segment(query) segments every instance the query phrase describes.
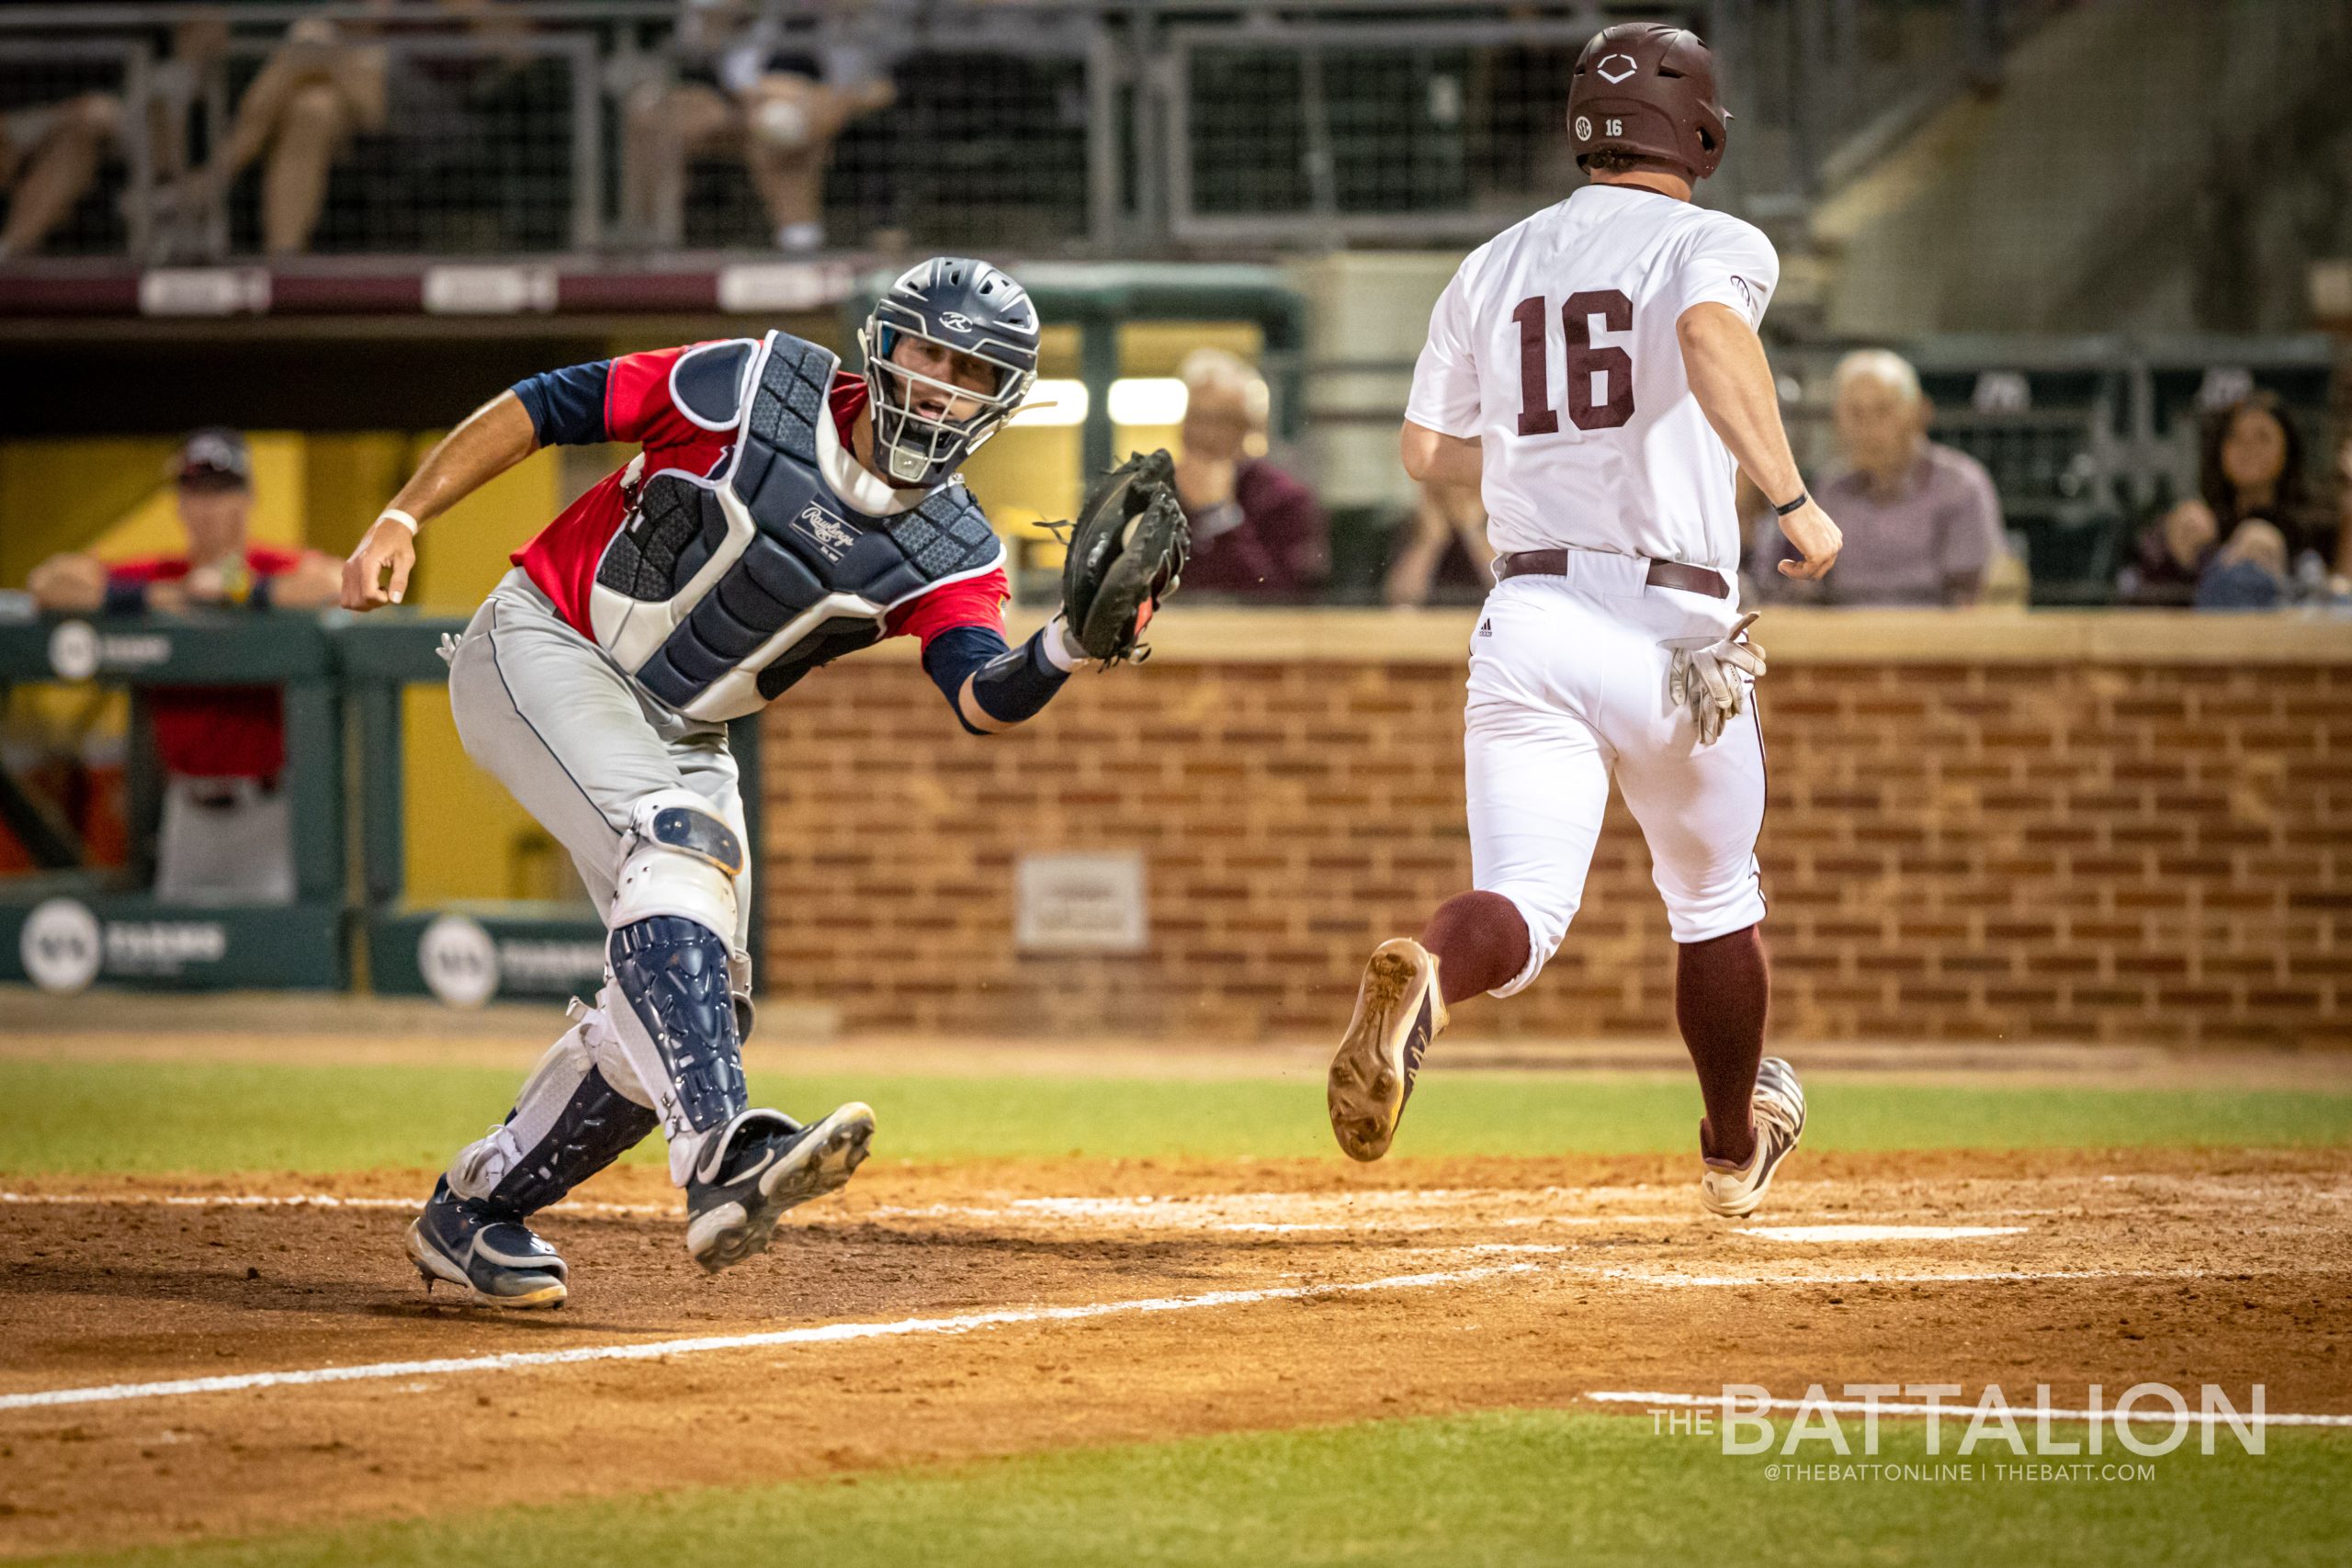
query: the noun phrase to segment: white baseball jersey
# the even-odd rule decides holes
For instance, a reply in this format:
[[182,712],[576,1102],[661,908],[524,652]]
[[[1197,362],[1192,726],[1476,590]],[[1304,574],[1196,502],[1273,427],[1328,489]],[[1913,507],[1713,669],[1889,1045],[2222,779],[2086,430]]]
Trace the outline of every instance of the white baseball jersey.
[[1464,262],[1434,309],[1406,416],[1448,436],[1483,439],[1483,491],[1492,544],[1500,552],[1566,547],[1713,567],[1736,577],[1741,536],[1735,510],[1735,462],[1690,394],[1675,325],[1697,303],[1722,302],[1758,326],[1778,278],[1777,254],[1760,231],[1732,216],[1638,187],[1592,185],[1505,231]]

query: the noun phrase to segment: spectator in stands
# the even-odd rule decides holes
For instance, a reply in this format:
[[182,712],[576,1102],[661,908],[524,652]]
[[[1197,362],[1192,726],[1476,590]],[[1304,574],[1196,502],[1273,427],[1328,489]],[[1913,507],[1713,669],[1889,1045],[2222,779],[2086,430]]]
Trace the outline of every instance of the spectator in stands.
[[[277,783],[285,762],[279,692],[270,687],[153,688],[148,697],[158,761],[165,774],[156,892],[166,900],[192,903],[287,902],[294,896],[286,805]],[[236,432],[217,429],[196,432],[175,456],[171,468],[187,547],[184,553],[105,565],[85,553],[54,556],[35,570],[28,586],[38,606],[51,611],[128,613],[206,606],[317,607],[333,604],[340,592],[341,563],[332,556],[248,544],[246,536],[252,499],[250,450]]]
[[1392,607],[1412,607],[1428,604],[1440,581],[1466,589],[1465,598],[1475,601],[1493,585],[1492,566],[1495,554],[1487,537],[1487,517],[1478,488],[1421,481],[1413,511],[1396,531],[1400,543],[1385,576],[1384,597]]
[[2240,525],[2215,555],[2197,583],[2193,604],[2199,610],[2271,610],[2287,603],[2290,589],[2289,544],[2279,528],[2256,517]]
[[2217,528],[2211,510],[2200,499],[2193,498],[2179,502],[2141,533],[2133,561],[2119,574],[2118,600],[2124,604],[2145,607],[2186,607],[2194,602],[2199,581],[2218,550]]
[[241,172],[265,155],[261,203],[264,250],[274,257],[307,252],[323,209],[331,165],[354,133],[383,130],[388,113],[388,64],[384,50],[367,42],[362,28],[311,16],[295,21],[240,97],[227,134],[208,163],[187,175],[168,202],[184,222],[220,205]]
[[[175,23],[173,53],[148,69],[144,113],[127,112],[123,98],[107,92],[91,92],[58,104],[0,115],[0,190],[11,196],[6,226],[0,229],[0,260],[35,253],[96,182],[104,158],[145,122],[151,175],[163,183],[179,179],[187,170],[190,113],[202,95],[204,75],[224,52],[230,38],[226,17],[209,11],[195,11]],[[144,193],[126,193],[125,203],[143,199]]]
[[1328,570],[1328,525],[1321,507],[1309,489],[1265,457],[1270,398],[1265,380],[1239,358],[1220,349],[1202,348],[1188,355],[1179,370],[1187,392],[1176,471],[1179,494],[1193,527],[1192,557],[1184,576],[1187,592],[1207,592],[1275,602],[1295,602],[1308,599]]
[[1845,356],[1834,373],[1833,426],[1845,467],[1815,487],[1818,500],[1838,521],[1847,539],[1835,573],[1819,584],[1793,584],[1772,570],[1787,549],[1777,530],[1767,531],[1755,574],[1787,597],[1849,605],[1970,605],[1979,603],[1988,573],[2006,553],[2002,509],[1992,478],[1974,457],[1926,437],[1931,410],[1912,365],[1889,350],[1862,350]]
[[[2352,567],[2352,513],[2334,514],[2311,493],[2299,429],[2277,395],[2256,390],[2218,411],[2205,425],[2200,450],[2199,494],[2177,503],[2142,534],[2134,563],[2119,584],[2125,603],[2146,605],[2207,604],[2200,581],[2228,554],[2232,567],[2257,565],[2269,558],[2272,535],[2283,554],[2280,579],[2317,578]],[[2252,522],[2261,522],[2270,530],[2238,549],[2238,535]]]
[[0,261],[33,254],[69,214],[96,180],[103,155],[120,135],[123,102],[111,93],[92,92],[55,104],[0,114],[0,190],[9,197],[6,226],[0,226]]
[[[420,164],[492,133],[473,114],[467,96],[478,75],[469,66],[390,51],[379,40],[399,27],[435,12],[480,39],[512,40],[525,26],[518,17],[502,12],[499,0],[432,0],[430,6],[396,0],[363,0],[371,16],[351,21],[308,16],[295,21],[239,98],[227,135],[208,162],[182,179],[163,203],[165,219],[190,224],[219,205],[245,167],[263,159],[261,206],[263,249],[274,257],[309,251],[325,207],[331,168],[356,134],[387,132],[401,142],[404,160]],[[510,69],[526,58],[514,53],[503,60]]]
[[687,79],[647,81],[628,95],[625,110],[624,220],[635,232],[661,244],[683,243],[684,197],[688,164],[697,156],[732,153],[741,157],[773,223],[777,248],[794,254],[816,251],[824,245],[823,184],[835,141],[851,121],[895,102],[895,85],[850,51],[838,51],[821,65],[822,78],[799,67],[810,63],[790,49],[772,13],[753,13],[738,0],[693,0],[683,12],[676,44]]

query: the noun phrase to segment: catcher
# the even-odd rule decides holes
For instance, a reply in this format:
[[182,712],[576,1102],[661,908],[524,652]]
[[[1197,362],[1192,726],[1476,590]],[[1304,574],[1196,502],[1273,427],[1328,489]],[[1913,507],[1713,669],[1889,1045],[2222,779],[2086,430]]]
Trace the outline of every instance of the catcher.
[[986,263],[937,257],[900,276],[864,327],[864,375],[844,375],[831,351],[779,333],[620,357],[530,377],[475,412],[431,453],[345,562],[341,603],[360,612],[401,601],[422,525],[544,445],[631,442],[642,450],[542,530],[445,654],[463,746],[569,849],[609,930],[605,984],[533,1071],[503,1122],[458,1154],[408,1234],[407,1251],[428,1282],[449,1280],[481,1305],[553,1307],[566,1298],[568,1266],[526,1222],[660,1126],[687,1205],[687,1253],[712,1272],[765,1249],[782,1213],[844,1185],[866,1154],[875,1121],[865,1104],[846,1104],[808,1126],[749,1103],[739,1048],[752,1024],[748,845],[725,721],[753,713],[832,659],[892,636],[920,637],[924,666],[967,731],[989,735],[1034,716],[1081,665],[1124,662],[1184,564],[1187,537],[1166,454],[1135,457],[1096,485],[1071,530],[1063,610],[1018,649],[1004,635],[1005,550],[954,469],[1019,407],[1035,378],[1039,321],[1022,286]]

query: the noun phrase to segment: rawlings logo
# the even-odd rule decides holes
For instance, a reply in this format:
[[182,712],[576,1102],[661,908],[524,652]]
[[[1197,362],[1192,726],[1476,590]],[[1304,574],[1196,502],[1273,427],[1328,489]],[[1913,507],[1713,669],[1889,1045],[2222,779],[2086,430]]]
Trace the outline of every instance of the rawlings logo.
[[806,536],[825,557],[829,563],[837,562],[855,542],[855,534],[842,520],[829,513],[820,503],[810,502],[794,520],[795,526]]
[[960,333],[967,333],[973,330],[976,324],[970,317],[960,312],[949,311],[942,313],[941,323],[949,330]]
[[1637,62],[1628,54],[1615,53],[1602,58],[1594,67],[1595,73],[1613,85],[1621,84],[1634,75],[1638,70]]

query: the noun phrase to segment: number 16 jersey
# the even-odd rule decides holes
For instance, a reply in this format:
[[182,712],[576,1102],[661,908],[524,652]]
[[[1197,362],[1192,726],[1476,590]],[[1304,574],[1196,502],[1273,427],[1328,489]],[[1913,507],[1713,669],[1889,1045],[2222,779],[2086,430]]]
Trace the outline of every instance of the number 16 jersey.
[[1492,545],[1500,552],[1566,547],[1706,566],[1736,578],[1740,557],[1733,457],[1707,422],[1689,386],[1675,325],[1691,306],[1715,301],[1758,327],[1778,279],[1778,256],[1762,232],[1736,218],[1637,186],[1590,185],[1507,231],[1466,258],[1435,306],[1407,410],[1408,420],[1451,436],[1483,440],[1483,492]]

